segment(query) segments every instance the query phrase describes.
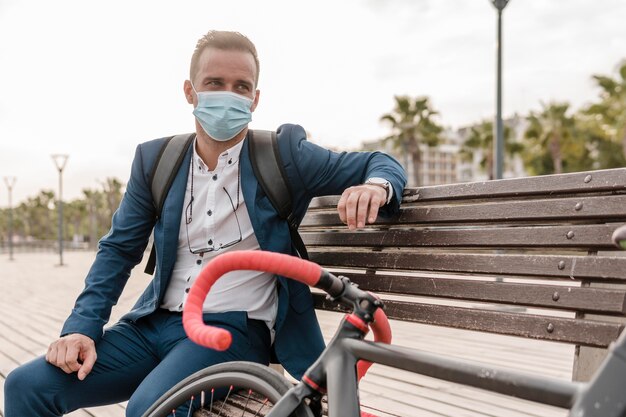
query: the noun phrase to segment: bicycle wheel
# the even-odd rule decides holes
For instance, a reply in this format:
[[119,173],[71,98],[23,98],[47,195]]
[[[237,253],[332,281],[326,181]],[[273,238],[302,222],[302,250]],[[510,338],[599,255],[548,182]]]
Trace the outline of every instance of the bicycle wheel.
[[[292,385],[286,378],[267,366],[250,362],[228,362],[206,368],[192,375],[180,382],[160,397],[154,405],[144,413],[143,417],[185,417],[194,415],[203,417],[214,416],[239,416],[243,417],[264,416]],[[291,417],[313,417],[313,414],[307,406],[301,404]],[[188,411],[190,406],[196,410],[193,414]]]

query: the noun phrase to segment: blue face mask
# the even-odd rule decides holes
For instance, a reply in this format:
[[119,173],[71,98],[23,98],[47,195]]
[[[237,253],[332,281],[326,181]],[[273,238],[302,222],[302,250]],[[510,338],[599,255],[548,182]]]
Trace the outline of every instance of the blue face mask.
[[196,93],[198,98],[198,104],[193,113],[206,133],[212,138],[218,141],[227,141],[233,138],[244,129],[251,120],[251,107],[254,100],[235,93],[224,91],[197,92],[192,83],[192,87]]

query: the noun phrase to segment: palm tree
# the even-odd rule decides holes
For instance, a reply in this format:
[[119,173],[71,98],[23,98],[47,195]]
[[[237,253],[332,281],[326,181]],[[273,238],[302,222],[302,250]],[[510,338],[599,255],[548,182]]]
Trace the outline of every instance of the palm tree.
[[385,140],[391,140],[395,148],[407,153],[412,158],[414,186],[418,186],[421,184],[419,172],[419,168],[421,163],[421,155],[420,144],[425,144],[429,146],[434,146],[439,142],[441,133],[444,129],[433,120],[438,113],[432,109],[428,97],[420,97],[413,99],[408,96],[395,96],[396,103],[392,112],[382,116],[380,120],[390,122],[393,134]]
[[525,133],[526,145],[526,151],[524,157],[526,166],[529,172],[536,175],[577,171],[583,169],[592,167],[588,149],[584,140],[577,130],[575,117],[568,115],[569,103],[561,103],[553,102],[547,105],[542,103],[543,111],[536,113],[532,112],[528,117],[529,125]]
[[89,215],[89,245],[90,249],[96,249],[98,239],[102,234],[100,230],[99,212],[101,212],[103,204],[103,197],[100,191],[89,189],[82,189],[85,198],[87,211]]
[[87,211],[87,202],[83,199],[76,199],[66,204],[64,211],[64,224],[66,224],[69,231],[66,235],[65,239],[72,239],[76,236],[84,236],[89,233],[85,224]]
[[106,208],[108,211],[108,218],[110,219],[119,206],[122,198],[122,192],[123,184],[116,178],[112,177],[108,177],[102,184],[104,196],[106,204]]
[[611,137],[606,125],[601,116],[590,111],[591,106],[577,112],[576,119],[577,131],[584,139],[591,155],[593,160],[593,164],[592,169],[604,169],[617,168],[626,166],[626,158],[624,154],[621,141],[617,141]]
[[618,71],[619,76],[614,79],[608,76],[598,75],[594,75],[593,78],[601,89],[600,97],[601,101],[590,106],[586,111],[591,114],[597,115],[603,130],[610,139],[621,146],[622,152],[626,159],[626,60],[622,62]]
[[[469,134],[460,151],[461,158],[465,160],[472,160],[473,156],[476,151],[482,151],[483,157],[480,162],[481,168],[488,173],[490,181],[493,179],[493,168],[494,164],[493,149],[493,141],[494,135],[493,122],[485,120],[480,123],[469,128]],[[511,127],[504,125],[504,136],[505,152],[508,157],[512,157],[517,153],[521,152],[523,147],[522,144],[512,141],[513,136]]]

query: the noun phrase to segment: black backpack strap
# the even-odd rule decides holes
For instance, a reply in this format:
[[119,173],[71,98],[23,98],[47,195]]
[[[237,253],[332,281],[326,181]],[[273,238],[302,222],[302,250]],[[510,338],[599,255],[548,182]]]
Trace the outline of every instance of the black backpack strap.
[[[180,168],[191,143],[195,137],[195,133],[172,136],[166,140],[161,149],[153,167],[151,175],[151,190],[157,219],[160,218],[164,202],[170,190],[172,183]],[[156,264],[156,252],[154,244],[153,244],[145,270],[146,273],[152,275],[154,272]]]
[[301,258],[308,259],[308,253],[300,235],[297,230],[299,225],[293,211],[292,198],[283,164],[279,152],[276,132],[263,130],[250,130],[249,151],[251,161],[254,173],[262,188],[277,211],[281,219],[285,219],[288,223],[290,233],[293,244]]

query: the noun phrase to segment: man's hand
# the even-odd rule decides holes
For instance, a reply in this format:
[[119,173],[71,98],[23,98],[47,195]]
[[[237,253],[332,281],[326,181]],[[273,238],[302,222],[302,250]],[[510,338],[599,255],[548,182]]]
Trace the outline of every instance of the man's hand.
[[51,344],[45,357],[47,362],[60,368],[65,372],[69,374],[78,371],[78,379],[83,380],[91,371],[96,361],[97,356],[94,341],[87,336],[78,333],[66,335],[60,338]]
[[342,195],[337,206],[338,213],[342,222],[348,225],[349,229],[352,230],[365,227],[366,219],[369,224],[374,223],[377,217],[379,208],[386,204],[387,193],[385,189],[376,185],[363,184],[351,187],[345,190]]

